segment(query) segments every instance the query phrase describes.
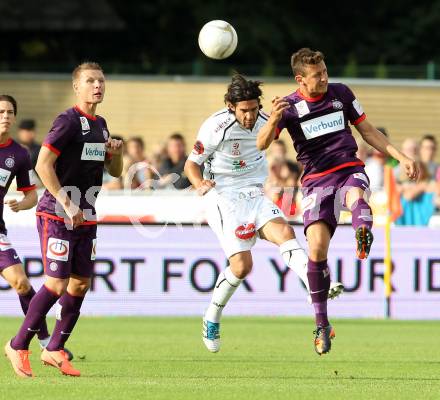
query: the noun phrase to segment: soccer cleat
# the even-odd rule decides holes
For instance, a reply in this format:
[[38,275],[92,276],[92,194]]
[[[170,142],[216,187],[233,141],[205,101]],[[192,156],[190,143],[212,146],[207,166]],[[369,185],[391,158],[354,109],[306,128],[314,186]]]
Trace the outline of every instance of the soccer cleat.
[[219,351],[221,342],[220,341],[220,323],[216,323],[203,319],[203,326],[202,335],[203,341],[205,345],[209,351],[215,353]]
[[44,365],[52,366],[60,370],[63,375],[76,376],[80,376],[80,371],[75,369],[70,362],[68,358],[68,354],[63,350],[53,351],[49,351],[46,349],[44,349],[41,354],[41,360]]
[[315,350],[318,355],[326,354],[330,351],[331,347],[331,341],[335,336],[335,332],[331,325],[326,326],[328,327],[322,327],[318,326],[317,328],[313,333],[315,334],[314,345]]
[[[344,291],[344,285],[340,282],[330,282],[330,287],[328,291],[328,299],[332,299],[331,300],[335,299],[341,295]],[[310,294],[308,294],[307,299],[308,303],[312,305],[312,299]]]
[[356,254],[359,259],[365,259],[368,257],[374,238],[372,233],[368,227],[364,226],[361,226],[357,228],[355,236],[357,246],[356,250]]
[[[50,336],[44,339],[39,339],[40,350],[42,351],[46,348],[50,341]],[[68,349],[66,348],[64,348],[64,352],[68,355],[67,356],[68,361],[72,361],[74,357],[73,353]]]
[[340,282],[330,282],[330,287],[328,293],[328,299],[334,299],[340,296],[344,291],[344,285]]
[[27,350],[16,350],[12,348],[9,340],[4,347],[5,355],[9,359],[16,374],[21,377],[26,378],[30,378],[34,377],[30,364],[29,358],[29,354],[32,354]]

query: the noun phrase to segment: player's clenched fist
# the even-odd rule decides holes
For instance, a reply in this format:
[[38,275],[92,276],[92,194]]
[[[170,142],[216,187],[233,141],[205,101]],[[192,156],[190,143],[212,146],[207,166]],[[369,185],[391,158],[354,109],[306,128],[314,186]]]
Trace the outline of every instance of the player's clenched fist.
[[109,138],[107,142],[105,144],[107,154],[118,155],[122,154],[123,144],[122,140],[120,140]]
[[277,121],[281,119],[284,110],[285,110],[290,107],[290,104],[282,98],[277,96],[275,96],[272,100],[272,104],[271,117]]

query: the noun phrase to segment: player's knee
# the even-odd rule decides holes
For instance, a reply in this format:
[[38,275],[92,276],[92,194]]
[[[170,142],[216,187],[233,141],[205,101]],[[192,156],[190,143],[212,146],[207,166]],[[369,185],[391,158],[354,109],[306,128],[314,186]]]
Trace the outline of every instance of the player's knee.
[[316,245],[309,245],[309,256],[312,260],[316,261],[326,259],[327,257],[327,247],[322,244],[316,243]]
[[280,235],[281,233],[280,244],[281,244],[287,241],[295,238],[295,234],[293,228],[287,223],[286,223],[282,226],[281,230]]
[[25,295],[30,291],[31,287],[30,283],[26,276],[22,276],[24,277],[19,277],[12,282],[11,281],[11,286],[14,288],[18,295]]
[[240,260],[231,265],[231,269],[235,276],[240,279],[243,279],[251,272],[252,268],[252,262],[249,262],[245,260]]
[[69,293],[75,296],[85,296],[90,287],[90,282],[88,281],[80,281],[82,282],[77,282],[73,285],[70,285],[69,288]]
[[66,292],[67,288],[68,280],[66,279],[51,279],[50,281],[46,281],[45,286],[52,292],[59,296],[61,296]]

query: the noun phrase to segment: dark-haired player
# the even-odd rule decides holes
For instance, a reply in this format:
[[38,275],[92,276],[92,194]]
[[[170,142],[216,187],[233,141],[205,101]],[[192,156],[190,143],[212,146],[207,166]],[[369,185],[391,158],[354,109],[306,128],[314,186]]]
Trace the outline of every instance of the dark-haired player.
[[[251,250],[258,236],[280,246],[280,252],[286,264],[295,271],[307,286],[307,256],[295,237],[294,231],[287,223],[280,209],[264,195],[263,186],[267,176],[267,164],[264,152],[256,148],[257,132],[267,123],[267,116],[260,111],[261,82],[248,80],[236,73],[232,79],[224,98],[227,107],[210,116],[201,126],[196,143],[185,165],[185,173],[199,193],[206,196],[208,207],[208,223],[218,237],[230,264],[219,276],[214,289],[211,302],[203,317],[203,341],[210,352],[217,352],[220,348],[220,320],[223,309],[237,288],[250,272],[253,264]],[[343,288],[338,284],[327,294],[332,297],[339,295]],[[202,177],[201,168],[202,162],[205,167]]]
[[37,222],[46,277],[45,283],[31,301],[28,312],[22,326],[15,337],[5,345],[5,351],[16,373],[24,377],[32,377],[32,372],[28,358],[28,346],[51,307],[58,301],[58,307],[56,324],[49,343],[40,356],[43,363],[57,368],[65,375],[79,376],[80,372],[71,365],[64,349],[64,344],[72,332],[80,314],[80,309],[85,295],[89,287],[96,253],[96,217],[94,204],[101,187],[104,166],[112,176],[119,177],[122,170],[122,141],[110,139],[105,120],[96,114],[97,105],[103,101],[105,89],[105,77],[99,64],[87,62],[80,65],[73,72],[73,88],[78,100],[77,105],[65,111],[57,117],[43,144],[37,163],[36,169],[46,189],[37,207]]
[[418,171],[415,162],[396,149],[368,120],[359,102],[348,87],[340,83],[328,83],[328,75],[323,53],[304,48],[292,55],[291,63],[295,79],[299,85],[299,89],[285,98],[276,97],[273,101],[273,109],[268,122],[260,131],[257,140],[257,147],[262,150],[266,149],[285,127],[288,131],[298,154],[297,159],[304,165],[304,173],[302,179],[303,195],[303,220],[309,249],[308,276],[312,299],[316,314],[315,349],[318,354],[328,353],[334,332],[327,318],[327,293],[330,283],[330,274],[327,262],[328,247],[337,225],[341,208],[346,208],[352,212],[352,224],[355,230],[357,256],[362,259],[368,256],[373,239],[371,231],[373,219],[368,203],[369,179],[365,173],[363,162],[356,157],[357,146],[348,123],[355,126],[365,141],[378,150],[398,160],[405,169],[410,178],[417,179]]

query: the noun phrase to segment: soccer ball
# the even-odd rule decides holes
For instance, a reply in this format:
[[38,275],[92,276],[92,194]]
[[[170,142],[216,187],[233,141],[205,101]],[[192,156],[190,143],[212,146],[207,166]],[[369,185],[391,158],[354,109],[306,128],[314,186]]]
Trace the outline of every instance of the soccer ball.
[[198,43],[201,50],[207,57],[218,60],[227,58],[236,50],[238,39],[235,29],[228,22],[220,20],[214,20],[205,24],[200,31],[198,39]]

